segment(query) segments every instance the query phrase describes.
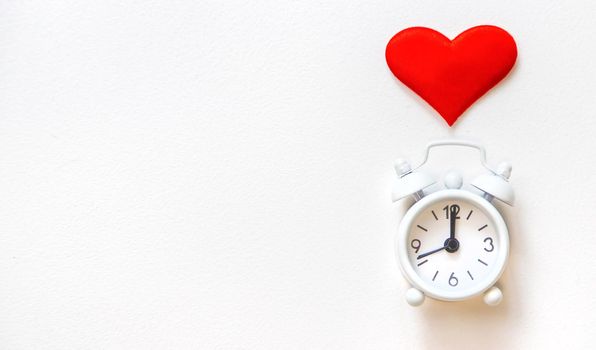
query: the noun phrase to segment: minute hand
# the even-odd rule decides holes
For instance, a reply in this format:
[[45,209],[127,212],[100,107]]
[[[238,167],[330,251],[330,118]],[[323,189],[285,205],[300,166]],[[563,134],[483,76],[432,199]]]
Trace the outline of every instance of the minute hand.
[[451,205],[450,208],[450,239],[455,239],[455,235],[456,219],[458,218],[457,214],[458,214],[460,209],[458,205]]

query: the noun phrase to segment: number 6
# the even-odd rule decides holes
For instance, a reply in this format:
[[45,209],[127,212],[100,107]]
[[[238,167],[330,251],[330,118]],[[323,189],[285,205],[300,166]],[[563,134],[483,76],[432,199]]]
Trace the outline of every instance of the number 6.
[[450,283],[448,284],[454,287],[457,286],[458,282],[458,279],[454,276],[454,272],[451,273],[453,274],[451,274],[448,282]]

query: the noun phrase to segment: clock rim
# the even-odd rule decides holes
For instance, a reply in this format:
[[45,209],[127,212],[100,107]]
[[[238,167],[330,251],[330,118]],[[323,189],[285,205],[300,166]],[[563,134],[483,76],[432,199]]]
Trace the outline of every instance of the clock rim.
[[[446,189],[427,195],[412,205],[401,220],[395,240],[395,249],[401,272],[410,284],[432,298],[445,301],[458,301],[470,299],[481,294],[493,286],[499,279],[505,270],[509,253],[509,235],[507,226],[500,212],[489,202],[480,196],[465,190],[457,189]],[[468,201],[483,210],[495,226],[495,232],[499,239],[501,245],[496,262],[497,265],[483,282],[478,283],[476,287],[467,288],[462,291],[447,292],[439,288],[434,288],[420,278],[408,258],[408,235],[414,223],[414,219],[427,208],[438,202],[449,199]]]

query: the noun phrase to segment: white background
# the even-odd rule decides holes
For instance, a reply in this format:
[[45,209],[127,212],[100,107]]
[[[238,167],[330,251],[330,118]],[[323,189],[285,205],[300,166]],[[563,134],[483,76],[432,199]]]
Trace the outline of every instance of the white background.
[[[485,348],[504,349],[586,348],[595,344],[596,166],[596,4],[592,1],[359,1],[282,2],[278,1],[4,1],[0,2],[0,345],[1,349],[377,349]],[[450,136],[476,138],[485,144],[491,165],[505,159],[514,164],[512,179],[518,197],[515,209],[504,209],[512,234],[512,257],[502,284],[506,300],[494,310],[477,301],[455,304],[429,302],[415,310],[402,300],[406,286],[395,263],[392,240],[404,205],[390,203],[393,160],[402,154],[419,161],[427,140]],[[430,26],[451,37],[472,26],[491,23],[507,29],[517,41],[520,57],[510,76],[476,104],[450,130],[433,110],[392,77],[384,61],[385,44],[395,32],[413,25]],[[461,157],[476,160],[475,152],[463,153]],[[438,175],[445,169],[430,166]]]

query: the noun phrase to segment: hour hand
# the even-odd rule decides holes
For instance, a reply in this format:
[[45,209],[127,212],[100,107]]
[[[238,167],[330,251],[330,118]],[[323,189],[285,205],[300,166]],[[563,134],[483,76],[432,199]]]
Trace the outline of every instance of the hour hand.
[[449,246],[447,245],[443,246],[443,247],[427,252],[420,255],[418,255],[417,260],[421,259],[425,257],[440,251],[447,248]]

